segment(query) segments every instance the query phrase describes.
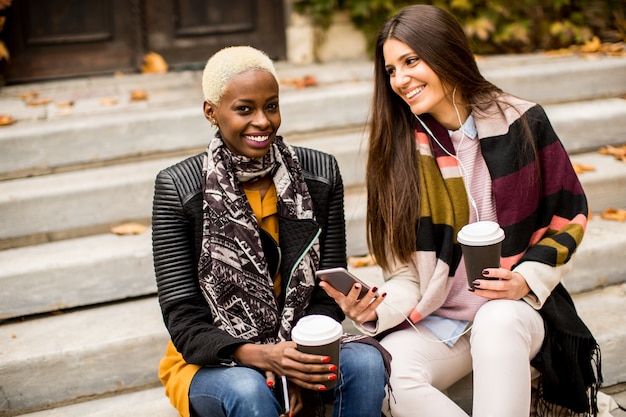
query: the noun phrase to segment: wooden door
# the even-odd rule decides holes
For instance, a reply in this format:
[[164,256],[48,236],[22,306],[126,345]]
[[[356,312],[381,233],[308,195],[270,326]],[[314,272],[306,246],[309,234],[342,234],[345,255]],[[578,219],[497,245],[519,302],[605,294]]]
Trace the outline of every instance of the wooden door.
[[172,70],[201,67],[211,54],[225,46],[249,44],[264,50],[274,59],[284,59],[286,54],[283,0],[13,0],[11,7],[6,10],[7,19],[2,36],[11,55],[10,61],[2,63],[1,73],[7,83],[111,73],[118,71],[131,72],[140,70],[143,54],[152,51],[162,54]]
[[129,0],[14,0],[7,12],[7,18],[3,35],[11,56],[4,69],[4,76],[7,82],[17,82],[39,79],[58,78],[118,71],[131,71],[136,67],[134,49],[137,40],[134,36],[134,25],[135,17]]
[[203,65],[212,53],[225,46],[240,45],[250,45],[263,50],[274,59],[285,59],[286,55],[284,18],[283,17],[283,0],[146,0],[145,6],[146,20],[146,47],[163,55],[167,62],[175,68],[192,64]]

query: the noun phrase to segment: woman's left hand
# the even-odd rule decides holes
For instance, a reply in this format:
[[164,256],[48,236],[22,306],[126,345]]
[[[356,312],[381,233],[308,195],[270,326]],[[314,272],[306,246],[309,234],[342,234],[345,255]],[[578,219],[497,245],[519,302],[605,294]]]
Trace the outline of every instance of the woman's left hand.
[[487,268],[483,271],[484,279],[478,279],[473,281],[476,294],[489,299],[502,299],[519,300],[525,296],[530,292],[530,288],[524,278],[520,273],[511,271],[503,268]]

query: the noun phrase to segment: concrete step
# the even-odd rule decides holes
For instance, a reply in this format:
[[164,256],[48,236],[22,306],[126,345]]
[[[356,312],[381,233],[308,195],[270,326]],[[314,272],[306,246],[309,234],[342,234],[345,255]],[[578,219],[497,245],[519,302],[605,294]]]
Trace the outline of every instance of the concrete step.
[[154,297],[33,319],[0,326],[1,353],[0,358],[0,379],[2,386],[0,393],[0,414],[19,411],[24,412],[41,408],[51,404],[80,400],[95,396],[154,385],[157,380],[158,362],[164,351],[168,336],[163,324],[158,303]]
[[[152,266],[150,229],[139,235],[116,236],[113,232],[9,249],[0,251],[0,315],[0,320],[16,317],[90,305],[133,297],[154,294],[156,290]],[[596,214],[592,217],[584,240],[575,258],[576,269],[565,279],[569,289],[577,293],[626,281],[626,272],[621,263],[626,242],[626,223],[604,220]],[[362,255],[368,252],[365,239],[365,223],[366,197],[361,187],[347,191],[345,209],[348,250],[349,256]],[[612,185],[605,186],[608,182],[589,183],[599,172],[586,172],[580,177],[593,202],[593,193],[596,188],[614,198],[613,203],[624,197],[626,165],[619,163],[625,174]],[[83,210],[89,212],[98,208],[89,204],[90,210],[82,206],[80,211],[73,212],[60,208],[64,218],[76,220]],[[610,157],[598,155],[598,168],[606,168],[611,174],[615,167],[607,163],[614,161]],[[151,197],[146,189],[143,205],[146,212],[142,216],[149,216]],[[580,160],[588,163],[596,159],[596,155],[588,155]],[[91,202],[89,197],[81,199],[86,206]],[[59,201],[79,199],[74,195]],[[606,192],[603,187],[608,187],[614,192]],[[38,218],[42,213],[31,213]],[[104,198],[99,204],[107,203]],[[107,194],[102,190],[98,195]]]
[[[17,415],[85,400],[158,385],[156,370],[168,338],[155,297],[149,297],[144,299],[33,319],[1,326],[2,353],[0,357],[0,378],[3,382],[0,392],[0,416]],[[623,301],[626,294],[626,284],[620,284],[592,292],[574,296],[577,308],[601,346],[603,354],[603,370],[606,387],[626,381],[626,365],[623,361],[623,347],[626,342],[626,328],[620,324],[626,310],[626,305]],[[371,283],[380,279],[379,269],[373,267],[352,270],[358,276]]]
[[[49,175],[0,181],[0,249],[81,235],[87,233],[101,233],[113,224],[131,220],[147,221],[150,216],[154,179],[157,171],[181,160],[183,156],[172,157],[86,169]],[[580,177],[589,195],[590,205],[594,211],[601,211],[609,206],[620,207],[626,205],[626,164],[609,156],[600,155],[596,151],[572,155],[573,160],[595,166],[596,172],[586,172]],[[367,151],[365,133],[360,130],[302,139],[298,144],[330,152],[337,156],[347,188],[363,186],[364,180],[365,155]],[[359,210],[363,210],[365,201],[361,199],[353,205]],[[350,213],[347,209],[349,216],[363,217],[361,213]]]
[[[158,171],[183,159],[186,155],[134,162],[33,177],[0,181],[0,249],[40,242],[56,240],[88,233],[102,233],[114,224],[131,220],[146,221],[150,219],[155,177]],[[342,170],[346,187],[362,184],[364,160],[361,150],[362,131],[333,134],[300,141],[301,145],[325,150],[336,155]]]
[[149,230],[142,234],[120,236],[110,233],[0,251],[0,320],[123,300],[129,298],[156,294],[156,288],[152,260],[151,235]]
[[[129,75],[113,78],[98,78],[6,87],[0,91],[0,101],[3,111],[17,119],[18,123],[0,129],[0,147],[9,151],[0,153],[0,179],[52,172],[61,169],[75,169],[87,164],[204,147],[212,130],[201,113],[202,98],[200,84],[201,73],[197,71],[156,75]],[[556,57],[536,54],[525,56],[508,56],[481,58],[479,63],[487,78],[511,93],[544,104],[571,152],[581,151],[602,143],[616,143],[622,139],[619,133],[624,131],[625,105],[618,100],[603,100],[623,96],[626,92],[626,57],[599,57],[593,60],[578,56]],[[317,87],[301,89],[285,84],[281,92],[282,134],[294,142],[299,133],[363,125],[368,116],[371,94],[372,63],[368,62],[297,67],[279,64],[279,77],[286,80],[313,74],[320,81]],[[18,97],[21,93],[33,90],[54,101],[46,106],[29,107]],[[145,89],[149,95],[148,101],[133,102],[128,99],[132,89]],[[76,102],[71,109],[60,110],[56,103],[69,100]],[[102,106],[101,98],[114,98],[119,103],[114,106]],[[555,103],[587,102],[580,105],[554,106]]]
[[[135,417],[178,417],[177,411],[172,408],[164,394],[162,386],[113,396],[32,413],[20,414],[24,417],[118,417],[122,415],[131,415]],[[471,387],[461,384],[456,384],[449,390],[448,395],[452,398],[467,412],[471,413]],[[613,397],[619,404],[626,404],[626,392],[619,386],[601,390]],[[613,410],[611,414],[615,417],[626,417],[626,412],[621,410]],[[615,388],[620,390],[615,392]]]
[[155,387],[93,400],[47,410],[24,414],[19,414],[25,417],[117,417],[121,416],[144,417],[179,417],[178,412],[170,405],[169,401],[164,394],[164,390],[161,386]]
[[[154,294],[156,289],[152,263],[151,240],[150,230],[138,235],[118,236],[111,233],[0,251],[0,264],[4,266],[0,272],[0,320],[86,306]],[[603,287],[626,282],[626,271],[621,264],[626,243],[626,223],[604,220],[596,217],[591,220],[585,237],[574,259],[575,268],[565,279],[565,283],[572,293],[580,293]],[[348,227],[349,255],[360,255],[368,252],[364,244],[364,216],[359,219],[351,218]]]

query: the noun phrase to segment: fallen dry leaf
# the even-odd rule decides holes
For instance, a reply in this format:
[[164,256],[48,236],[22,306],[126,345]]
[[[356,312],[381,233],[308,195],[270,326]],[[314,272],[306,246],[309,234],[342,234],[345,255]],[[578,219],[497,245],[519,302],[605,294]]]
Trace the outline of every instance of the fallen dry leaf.
[[30,92],[26,92],[22,93],[19,95],[20,99],[27,101],[28,100],[34,99],[38,97],[39,97],[40,93],[36,91],[28,91]]
[[74,101],[69,100],[67,101],[62,101],[56,102],[56,106],[60,108],[68,108],[73,106],[74,105]]
[[165,73],[168,69],[168,65],[162,56],[155,52],[151,52],[144,55],[143,60],[144,64],[140,70],[144,73]]
[[8,61],[10,59],[10,55],[8,50],[4,42],[0,41],[0,60],[2,60],[3,59]]
[[39,99],[35,99],[29,100],[25,103],[29,106],[41,106],[46,105],[52,102],[52,100],[47,98],[43,98]]
[[130,94],[130,100],[133,101],[138,101],[147,100],[148,98],[148,94],[143,90],[132,90]]
[[284,85],[289,85],[294,86],[297,88],[303,88],[308,87],[317,86],[318,84],[316,77],[310,75],[306,75],[306,76],[294,78],[287,78],[280,81]]
[[355,268],[368,266],[372,266],[376,264],[371,254],[367,254],[369,255],[362,256],[358,256],[348,257],[348,263],[351,267]]
[[626,143],[625,145],[619,146],[614,146],[608,145],[603,147],[598,150],[599,153],[605,155],[611,155],[615,157],[617,159],[626,162]]
[[581,164],[581,163],[572,162],[572,166],[574,167],[574,171],[579,175],[587,171],[594,171],[597,169],[596,168],[590,165]]
[[105,97],[100,99],[100,104],[106,106],[116,105],[117,103],[117,99],[115,98],[109,97]]
[[0,126],[6,126],[15,123],[15,119],[10,116],[6,115],[0,115]]
[[600,212],[600,217],[607,220],[613,220],[622,222],[626,221],[626,210],[622,209],[618,209],[612,208],[609,207],[601,213]]
[[125,223],[111,228],[111,232],[118,235],[135,235],[143,233],[147,230],[147,226],[139,223],[129,222],[131,223]]
[[592,39],[586,42],[581,46],[580,51],[583,52],[597,52],[601,50],[602,45],[599,38],[595,35]]

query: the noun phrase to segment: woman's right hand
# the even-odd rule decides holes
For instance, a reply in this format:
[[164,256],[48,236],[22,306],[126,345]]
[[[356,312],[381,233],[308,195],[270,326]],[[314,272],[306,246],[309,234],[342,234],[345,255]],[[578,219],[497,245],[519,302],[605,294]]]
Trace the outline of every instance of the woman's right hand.
[[285,375],[293,383],[303,388],[318,391],[325,391],[323,383],[336,378],[339,364],[329,364],[330,358],[322,356],[303,353],[297,350],[295,342],[288,341],[275,344],[260,345],[256,344],[244,344],[237,348],[233,354],[236,360],[244,365],[270,371],[276,375]]
[[348,318],[358,323],[363,323],[376,320],[377,316],[376,309],[384,300],[386,293],[378,294],[378,287],[372,287],[362,298],[358,299],[361,288],[359,283],[355,283],[349,293],[345,295],[327,282],[320,281],[319,286],[324,289],[329,296],[333,298],[343,311]]

